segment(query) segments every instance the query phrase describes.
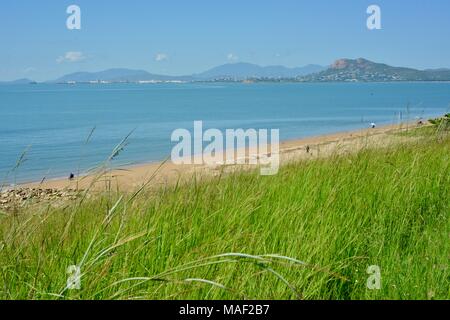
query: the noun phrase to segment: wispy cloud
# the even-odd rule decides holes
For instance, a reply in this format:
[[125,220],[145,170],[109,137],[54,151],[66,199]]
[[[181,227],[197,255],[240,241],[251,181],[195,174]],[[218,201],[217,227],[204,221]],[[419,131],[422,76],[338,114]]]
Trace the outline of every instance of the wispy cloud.
[[237,61],[239,58],[238,56],[232,53],[229,53],[227,56],[228,61],[233,62]]
[[164,53],[157,53],[155,56],[154,60],[158,62],[167,61],[169,58],[168,54]]
[[70,52],[66,52],[63,56],[61,56],[56,59],[57,63],[62,63],[67,62],[71,63],[78,62],[82,61],[86,59],[86,57],[82,52],[76,51],[68,51]]
[[36,68],[32,67],[28,67],[24,69],[23,72],[24,73],[31,73],[36,71]]

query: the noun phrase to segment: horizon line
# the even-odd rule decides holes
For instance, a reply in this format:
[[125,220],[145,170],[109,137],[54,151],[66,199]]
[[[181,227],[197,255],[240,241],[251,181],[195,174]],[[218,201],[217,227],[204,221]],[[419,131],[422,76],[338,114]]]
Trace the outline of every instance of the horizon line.
[[189,74],[173,74],[153,73],[152,71],[142,68],[116,67],[111,67],[94,71],[89,71],[81,70],[68,73],[64,73],[55,79],[49,79],[41,81],[36,81],[32,79],[27,77],[17,78],[9,80],[0,80],[0,82],[13,82],[23,80],[28,80],[32,82],[42,83],[54,81],[62,77],[78,73],[97,73],[112,70],[120,70],[139,71],[143,71],[156,76],[181,77],[190,77],[207,72],[215,68],[228,65],[233,65],[244,64],[251,65],[263,68],[272,67],[280,67],[288,69],[304,68],[309,66],[313,66],[325,68],[330,68],[336,61],[343,60],[357,60],[362,59],[374,63],[379,64],[383,64],[387,65],[391,67],[402,68],[407,68],[416,70],[420,71],[435,70],[450,70],[450,67],[424,68],[418,68],[410,66],[395,66],[388,64],[384,62],[379,62],[361,57],[356,58],[341,58],[335,59],[332,63],[325,65],[314,63],[309,63],[304,65],[298,66],[288,66],[280,64],[272,64],[264,65],[251,62],[244,61],[228,62],[207,68],[206,70]]

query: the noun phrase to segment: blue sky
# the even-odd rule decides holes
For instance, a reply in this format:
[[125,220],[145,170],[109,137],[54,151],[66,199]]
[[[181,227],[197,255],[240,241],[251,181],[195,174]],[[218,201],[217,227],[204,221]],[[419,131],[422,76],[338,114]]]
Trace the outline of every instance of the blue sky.
[[[326,65],[341,57],[355,58],[361,57],[394,65],[421,68],[450,67],[450,1],[446,0],[270,0],[166,0],[162,1],[144,0],[57,0],[2,0],[0,4],[0,81],[27,77],[39,81],[53,79],[67,73],[81,71],[97,71],[113,67],[120,67],[142,69],[155,73],[175,75],[196,73],[227,62],[250,62],[262,65],[300,66],[311,63]],[[382,30],[368,30],[366,26],[367,7],[372,4],[380,5],[382,15]],[[81,30],[67,30],[66,25],[66,8],[73,3],[81,7]]]

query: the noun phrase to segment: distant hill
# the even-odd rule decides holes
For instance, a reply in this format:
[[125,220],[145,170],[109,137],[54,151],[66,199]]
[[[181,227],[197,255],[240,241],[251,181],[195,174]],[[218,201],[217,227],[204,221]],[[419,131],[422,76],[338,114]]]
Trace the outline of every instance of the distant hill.
[[225,64],[211,69],[205,72],[195,75],[194,78],[203,79],[210,79],[232,78],[237,79],[260,78],[292,78],[322,71],[325,67],[317,65],[308,65],[304,67],[290,68],[282,66],[269,66],[263,67],[255,64],[245,63],[231,63],[229,64]]
[[27,84],[34,83],[33,81],[29,79],[23,78],[24,79],[20,79],[12,81],[0,81],[0,85],[12,85]]
[[337,60],[327,69],[318,73],[312,74],[298,78],[299,81],[311,82],[312,81],[326,82],[331,81],[360,81],[364,82],[383,81],[450,81],[450,69],[436,69],[420,70],[409,68],[399,67],[395,67],[380,63],[377,63],[361,58],[353,60],[351,59],[341,59]]
[[143,70],[123,69],[116,68],[98,72],[80,72],[69,74],[52,81],[50,82],[65,83],[74,81],[77,82],[106,81],[113,82],[121,82],[154,81],[186,80],[191,80],[191,77],[180,76],[180,77],[152,74],[148,72]]

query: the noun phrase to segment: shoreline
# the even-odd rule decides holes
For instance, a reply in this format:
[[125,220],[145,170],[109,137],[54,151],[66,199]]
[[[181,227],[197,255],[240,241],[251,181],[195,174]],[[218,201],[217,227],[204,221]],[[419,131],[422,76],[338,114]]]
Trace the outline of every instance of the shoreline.
[[[154,179],[150,185],[166,185],[197,174],[213,176],[223,172],[238,169],[258,168],[258,165],[243,164],[225,165],[221,163],[216,165],[198,164],[186,164],[180,165],[174,164],[169,160],[136,164],[118,167],[99,175],[90,173],[71,180],[63,177],[17,184],[18,188],[63,190],[68,189],[92,189],[99,190],[103,189],[132,190],[138,188],[147,183],[150,178]],[[369,144],[375,145],[378,136],[409,128],[414,128],[418,126],[415,121],[396,124],[382,125],[376,128],[367,128],[343,131],[315,136],[280,141],[279,151],[280,159],[280,166],[293,159],[309,158],[317,158],[321,152],[323,156],[330,153],[337,146],[347,145],[348,151],[358,150],[360,146],[356,140],[363,138],[369,138],[374,141]],[[253,156],[259,156],[258,151],[253,148],[246,148],[246,160]],[[306,146],[310,146],[311,152],[306,154]],[[218,154],[223,156],[225,150]]]
[[144,82],[135,81],[121,82],[110,81],[100,82],[77,82],[73,83],[63,82],[36,82],[13,84],[15,83],[7,83],[11,81],[7,81],[0,86],[7,86],[52,85],[64,85],[68,86],[81,85],[109,85],[122,84],[129,85],[127,84],[136,85],[147,85],[170,84],[195,84],[200,83],[204,84],[225,83],[236,83],[257,84],[270,83],[275,84],[298,83],[306,84],[310,83],[314,84],[321,83],[367,83],[371,84],[388,83],[388,84],[395,83],[450,83],[450,80],[401,80],[379,81],[327,81],[298,81],[291,78],[285,78],[287,79],[262,80],[258,80],[251,82],[245,82],[247,79],[233,81],[219,80],[218,81],[212,80],[194,80],[190,81],[186,80],[154,80],[154,82],[143,80]]

